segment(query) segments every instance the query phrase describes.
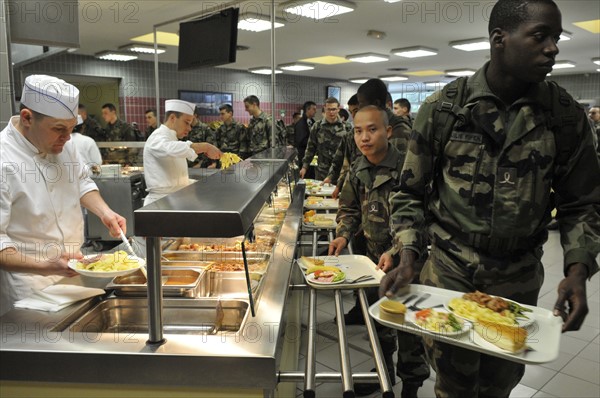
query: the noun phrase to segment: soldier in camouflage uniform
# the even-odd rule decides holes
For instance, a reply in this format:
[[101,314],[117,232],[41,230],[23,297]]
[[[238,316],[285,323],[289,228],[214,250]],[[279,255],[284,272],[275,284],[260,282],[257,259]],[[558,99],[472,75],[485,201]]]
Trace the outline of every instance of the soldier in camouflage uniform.
[[219,127],[216,132],[216,146],[220,148],[222,152],[230,152],[239,155],[240,153],[240,143],[244,133],[244,126],[233,119],[233,110],[232,106],[228,104],[224,104],[219,107],[220,117],[223,123]]
[[[115,105],[111,103],[107,103],[102,106],[102,116],[107,125],[105,131],[105,137],[107,142],[125,142],[136,141],[137,139],[135,132],[132,126],[122,120],[118,119]],[[132,164],[136,158],[138,153],[138,148],[118,149],[112,149],[104,150],[103,156],[109,163]]]
[[101,142],[106,141],[106,136],[105,132],[99,124],[97,120],[90,116],[88,114],[86,106],[82,104],[79,104],[78,109],[78,114],[83,118],[83,123],[80,127],[78,132],[89,137],[93,139],[97,142]]
[[245,132],[245,145],[241,145],[244,152],[242,157],[246,158],[273,146],[280,146],[284,146],[284,133],[276,123],[275,143],[272,145],[271,141],[272,137],[272,117],[264,112],[260,108],[260,101],[256,96],[252,95],[244,99],[245,108],[251,117],[249,124]]
[[[392,268],[397,251],[393,246],[389,225],[390,213],[389,198],[394,186],[398,185],[404,159],[402,155],[388,142],[391,132],[386,113],[376,106],[368,106],[359,110],[356,116],[353,137],[362,154],[352,166],[342,189],[337,217],[338,226],[336,232],[336,238],[330,243],[329,254],[339,255],[359,228],[362,227],[367,241],[367,254],[370,259],[386,272]],[[403,397],[416,396],[416,391],[429,376],[430,372],[429,367],[425,360],[422,342],[418,336],[405,333],[398,333],[402,348],[398,354],[398,375],[403,381]],[[396,350],[396,332],[392,329],[377,325],[379,339],[392,384],[395,384],[393,354]],[[368,395],[380,387],[376,384],[363,384],[357,383],[354,390],[360,395]],[[371,304],[377,300],[377,287],[367,294]]]
[[352,131],[352,125],[348,122],[342,122],[338,115],[339,111],[339,102],[335,97],[329,97],[325,103],[325,109],[326,113],[325,118],[313,124],[310,133],[307,147],[303,161],[303,165],[299,175],[303,179],[315,154],[318,156],[318,164],[315,175],[317,180],[324,180],[328,175],[329,169],[334,155],[343,137]]
[[[420,107],[411,138],[398,192],[391,197],[394,239],[401,256],[400,264],[382,279],[380,294],[391,296],[411,280],[414,272],[412,267],[427,231],[432,240],[432,249],[420,277],[424,284],[465,292],[477,290],[532,305],[536,304],[544,276],[541,260],[551,210],[555,205],[564,253],[564,279],[560,282],[554,314],[564,318],[563,331],[579,329],[587,313],[586,280],[598,271],[596,257],[600,249],[600,168],[593,151],[591,131],[582,108],[565,92],[560,101],[553,94],[558,87],[543,80],[551,68],[558,50],[556,42],[562,30],[560,11],[554,2],[546,0],[498,0],[491,13],[489,22],[491,60],[467,81],[462,110],[447,140],[434,144],[441,134],[435,122],[443,94],[435,93]],[[430,360],[437,374],[435,390],[438,397],[508,397],[523,375],[524,365],[452,346],[430,341]],[[570,125],[558,132],[547,125],[559,114],[569,114],[569,118],[561,118],[562,123]],[[565,157],[556,141],[566,138],[574,145]]]
[[[216,144],[215,131],[211,129],[209,125],[200,121],[200,109],[196,106],[194,113],[194,118],[192,124],[192,129],[188,135],[188,136],[181,140],[190,141],[193,143],[208,143],[217,146]],[[210,158],[204,153],[200,153],[197,159],[192,162],[188,161],[188,167],[212,168],[216,167],[216,161]]]

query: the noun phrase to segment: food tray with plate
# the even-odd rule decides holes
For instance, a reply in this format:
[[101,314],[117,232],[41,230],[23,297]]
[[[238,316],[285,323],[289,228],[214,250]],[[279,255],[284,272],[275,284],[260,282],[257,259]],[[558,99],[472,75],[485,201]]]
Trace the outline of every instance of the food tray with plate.
[[310,230],[317,229],[334,229],[337,227],[336,218],[336,214],[317,214],[310,219],[314,219],[311,221],[305,217],[303,220],[303,227]]
[[[512,353],[502,349],[493,344],[477,344],[478,340],[483,340],[472,326],[467,333],[449,336],[442,333],[432,332],[414,325],[408,321],[411,317],[411,309],[407,310],[405,325],[387,321],[381,318],[379,305],[388,299],[384,297],[369,307],[369,314],[378,322],[386,326],[396,329],[423,336],[428,336],[436,340],[505,359],[525,364],[537,364],[550,362],[558,358],[561,332],[563,322],[560,317],[555,317],[550,310],[533,306],[525,306],[533,311],[527,314],[535,321],[525,328],[528,334],[525,344],[528,348],[517,353]],[[404,301],[411,295],[416,294],[419,298],[427,293],[431,296],[417,306],[421,309],[447,305],[450,299],[457,297],[461,297],[463,293],[424,285],[408,285],[399,291],[395,301]],[[414,299],[406,305],[410,306]]]
[[[316,283],[310,278],[305,273],[308,267],[312,266],[312,264],[307,263],[305,258],[302,257],[297,260],[298,266],[302,269],[305,279],[309,285],[316,289],[354,289],[378,286],[385,273],[380,270],[376,270],[376,265],[368,257],[360,255],[342,255],[338,256],[325,256],[309,257],[325,261],[324,265],[337,267],[346,274],[346,279],[341,283]],[[352,281],[364,275],[374,277],[363,282],[350,283],[347,281]]]
[[331,196],[336,188],[333,184],[324,184],[320,181],[319,184],[315,184],[307,185],[305,192],[305,196]]
[[304,208],[312,210],[337,210],[339,206],[339,199],[335,199],[318,197],[308,197],[304,203]]
[[[204,285],[201,281],[205,271],[200,269],[196,270],[188,269],[162,269],[162,278],[163,296],[167,297],[191,297],[204,296]],[[106,289],[111,289],[115,291],[115,295],[120,296],[147,296],[147,281],[145,276],[138,270],[132,274],[116,277],[107,285]]]

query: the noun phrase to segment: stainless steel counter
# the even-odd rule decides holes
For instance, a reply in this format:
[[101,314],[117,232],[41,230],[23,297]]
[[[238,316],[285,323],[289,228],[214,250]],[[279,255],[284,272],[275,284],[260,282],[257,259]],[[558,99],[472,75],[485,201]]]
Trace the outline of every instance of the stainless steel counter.
[[[56,313],[51,313],[29,310],[13,310],[0,319],[1,338],[0,351],[0,381],[24,381],[206,387],[255,388],[273,390],[277,383],[277,354],[286,325],[283,317],[291,274],[294,251],[301,217],[304,192],[302,185],[295,191],[274,251],[268,271],[264,277],[262,289],[258,300],[256,318],[247,318],[238,332],[221,332],[214,335],[202,334],[165,334],[166,342],[159,346],[147,345],[148,333],[99,333],[92,331],[72,332],[67,326],[96,303],[99,299],[87,300]],[[110,281],[77,277],[69,282],[92,286],[104,286]]]

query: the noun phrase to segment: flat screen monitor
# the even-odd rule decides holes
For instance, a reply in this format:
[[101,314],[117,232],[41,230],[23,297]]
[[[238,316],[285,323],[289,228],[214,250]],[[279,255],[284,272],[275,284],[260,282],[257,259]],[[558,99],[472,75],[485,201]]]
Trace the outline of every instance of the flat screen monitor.
[[239,9],[234,8],[230,8],[201,19],[180,23],[179,40],[178,71],[228,64],[236,61],[237,33],[237,29]]

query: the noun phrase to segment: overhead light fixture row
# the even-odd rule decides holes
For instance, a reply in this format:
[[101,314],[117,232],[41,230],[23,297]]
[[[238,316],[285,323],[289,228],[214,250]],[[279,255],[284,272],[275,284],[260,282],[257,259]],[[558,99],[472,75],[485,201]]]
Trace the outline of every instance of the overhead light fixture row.
[[288,71],[292,71],[296,72],[301,71],[313,70],[315,69],[314,65],[310,64],[296,62],[294,63],[282,64],[278,66],[280,69]]
[[599,65],[600,65],[600,58],[594,58],[591,60],[594,64]]
[[346,60],[347,59],[354,62],[365,63],[369,63],[384,62],[389,60],[389,56],[385,55],[373,53],[362,53],[360,54],[355,54],[346,56]]
[[355,10],[357,6],[353,3],[345,0],[292,0],[282,4],[281,6],[285,12],[317,20],[329,18],[351,12]]
[[404,81],[408,80],[408,77],[400,75],[387,75],[385,76],[379,76],[379,80],[380,79],[384,81],[395,82],[400,81]]
[[446,70],[444,73],[447,75],[458,77],[466,76],[470,76],[474,75],[476,71],[472,69],[470,69],[464,68],[466,69],[462,69]]
[[[155,49],[153,45],[131,44],[119,47],[119,51],[127,51],[136,53],[153,54],[155,53]],[[158,45],[156,52],[157,54],[161,54],[166,52],[166,48]]]
[[473,39],[457,41],[450,42],[448,45],[456,49],[464,51],[473,51],[486,50],[490,49],[490,44],[488,38],[476,38],[478,39]]
[[431,56],[439,54],[437,49],[420,46],[413,46],[415,47],[400,48],[391,50],[391,53],[395,55],[407,58],[413,58]]
[[[252,68],[248,69],[249,72],[257,74],[267,75],[271,75],[272,73],[272,69],[269,67],[259,67],[255,68]],[[284,73],[280,70],[275,69],[275,74],[279,74]]]
[[361,84],[365,83],[370,79],[368,78],[350,78],[349,81],[353,83]]
[[559,69],[563,69],[572,68],[576,66],[576,63],[571,61],[558,61],[554,63],[553,70]]
[[118,61],[129,61],[137,59],[138,57],[137,55],[130,53],[121,52],[113,51],[103,51],[95,54],[95,58],[103,60]]
[[[239,16],[238,23],[238,29],[254,32],[259,32],[271,29],[271,20],[269,16],[265,16],[257,14],[250,13],[246,13]],[[274,22],[275,28],[279,28],[284,26],[283,20],[276,18]]]

